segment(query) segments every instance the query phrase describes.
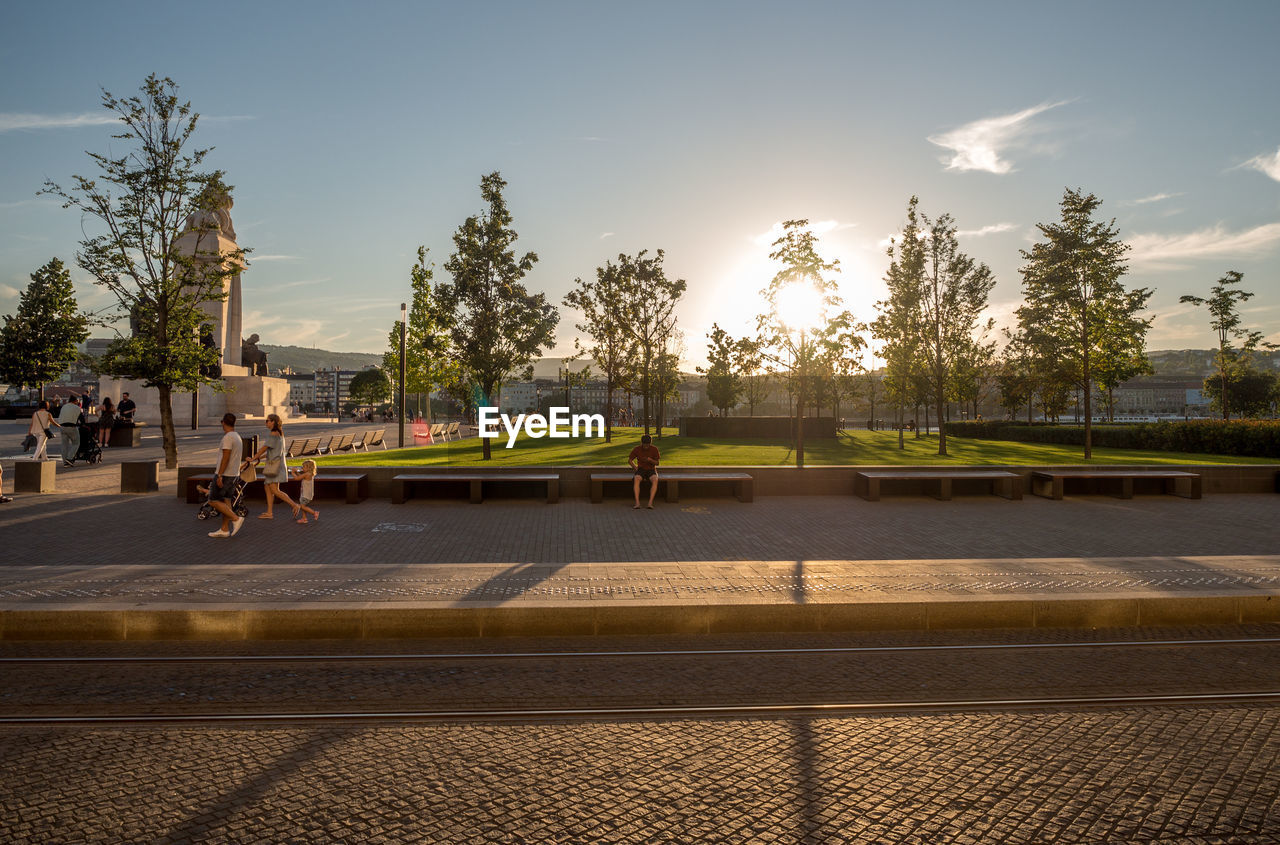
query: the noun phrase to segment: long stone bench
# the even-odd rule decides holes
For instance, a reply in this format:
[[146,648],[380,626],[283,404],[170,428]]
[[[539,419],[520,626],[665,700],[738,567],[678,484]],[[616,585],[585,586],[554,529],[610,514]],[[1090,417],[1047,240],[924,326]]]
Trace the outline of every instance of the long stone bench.
[[[353,504],[362,502],[368,498],[368,476],[364,473],[319,473],[314,477],[316,498],[344,498],[346,503]],[[191,503],[204,502],[204,497],[194,488],[198,485],[207,487],[214,477],[214,473],[204,473],[186,477],[186,502]],[[260,478],[247,486],[246,497],[264,499],[266,494],[264,480]],[[281,489],[296,501],[300,493],[301,481],[292,480],[281,484]]]
[[1119,498],[1132,499],[1135,480],[1162,480],[1165,493],[1192,499],[1201,499],[1202,480],[1200,474],[1173,470],[1083,469],[1037,470],[1031,474],[1032,493],[1059,501],[1063,498],[1065,482],[1069,480],[1099,480],[1119,482]]
[[[658,469],[659,483],[665,487],[666,502],[675,503],[679,501],[679,484],[715,482],[732,482],[735,486],[735,494],[740,502],[752,502],[754,497],[754,479],[750,474],[739,472],[668,470]],[[590,495],[592,503],[600,503],[603,499],[603,485],[607,482],[622,482],[633,483],[634,471],[612,471],[610,472],[593,472],[590,476]],[[642,494],[648,495],[648,482],[642,482]]]
[[1016,473],[1000,470],[866,470],[855,473],[855,493],[868,501],[879,501],[883,482],[893,482],[904,481],[937,483],[939,492],[936,498],[948,502],[952,497],[953,482],[978,480],[990,483],[992,493],[1013,500],[1021,500],[1023,493],[1022,476]]
[[402,504],[414,495],[414,488],[418,485],[446,483],[467,483],[469,487],[470,502],[476,505],[483,502],[484,483],[523,482],[546,483],[546,500],[548,504],[557,503],[559,498],[560,475],[552,473],[504,473],[442,472],[426,474],[399,474],[392,478],[392,504]]

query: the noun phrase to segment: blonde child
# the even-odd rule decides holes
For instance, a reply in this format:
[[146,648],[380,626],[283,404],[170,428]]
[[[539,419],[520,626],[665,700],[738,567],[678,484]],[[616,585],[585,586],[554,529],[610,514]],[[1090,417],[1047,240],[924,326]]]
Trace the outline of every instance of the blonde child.
[[302,515],[296,520],[298,524],[308,524],[306,514],[310,514],[317,522],[319,517],[318,511],[309,506],[314,497],[314,481],[317,470],[317,464],[312,460],[308,459],[303,462],[300,469],[290,469],[292,479],[300,481],[299,510]]

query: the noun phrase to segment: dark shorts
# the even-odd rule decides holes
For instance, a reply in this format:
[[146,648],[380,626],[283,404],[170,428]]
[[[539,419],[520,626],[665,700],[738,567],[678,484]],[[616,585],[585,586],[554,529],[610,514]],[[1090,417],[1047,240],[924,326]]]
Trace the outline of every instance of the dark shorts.
[[209,484],[209,501],[216,501],[229,500],[233,498],[234,489],[237,476],[231,475],[226,475],[222,477],[223,484],[220,487],[215,480]]
[[650,480],[656,473],[656,469],[638,468],[635,471],[634,475],[639,477],[644,480]]

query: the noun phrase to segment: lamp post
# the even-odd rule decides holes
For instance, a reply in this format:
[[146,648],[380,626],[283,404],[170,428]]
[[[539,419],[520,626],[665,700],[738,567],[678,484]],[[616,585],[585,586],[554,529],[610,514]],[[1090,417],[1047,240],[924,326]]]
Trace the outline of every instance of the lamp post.
[[397,411],[399,439],[399,447],[404,448],[405,421],[404,423],[405,407],[406,360],[407,312],[407,304],[402,302],[401,307],[399,355],[399,397]]

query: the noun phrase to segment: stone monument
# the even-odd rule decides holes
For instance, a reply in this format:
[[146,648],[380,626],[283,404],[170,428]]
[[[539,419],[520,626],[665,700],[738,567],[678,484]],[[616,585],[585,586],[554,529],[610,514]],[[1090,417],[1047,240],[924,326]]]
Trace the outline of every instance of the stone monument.
[[[266,356],[257,346],[260,337],[253,333],[247,341],[242,336],[241,266],[235,272],[222,277],[223,299],[203,302],[201,308],[206,314],[201,333],[201,344],[221,349],[219,366],[209,374],[221,373],[221,390],[208,385],[200,387],[197,404],[199,422],[212,423],[229,411],[243,417],[264,417],[271,412],[287,418],[289,409],[289,385],[286,379],[270,377],[267,373]],[[197,267],[222,262],[239,250],[231,217],[232,199],[226,191],[220,191],[209,198],[213,210],[197,210],[187,217],[182,235],[174,242],[174,251],[194,259]],[[99,385],[100,395],[116,399],[126,390],[137,403],[136,419],[151,423],[160,422],[158,391],[135,380],[102,377]],[[190,425],[193,406],[190,393],[175,393],[171,396],[175,424]]]

